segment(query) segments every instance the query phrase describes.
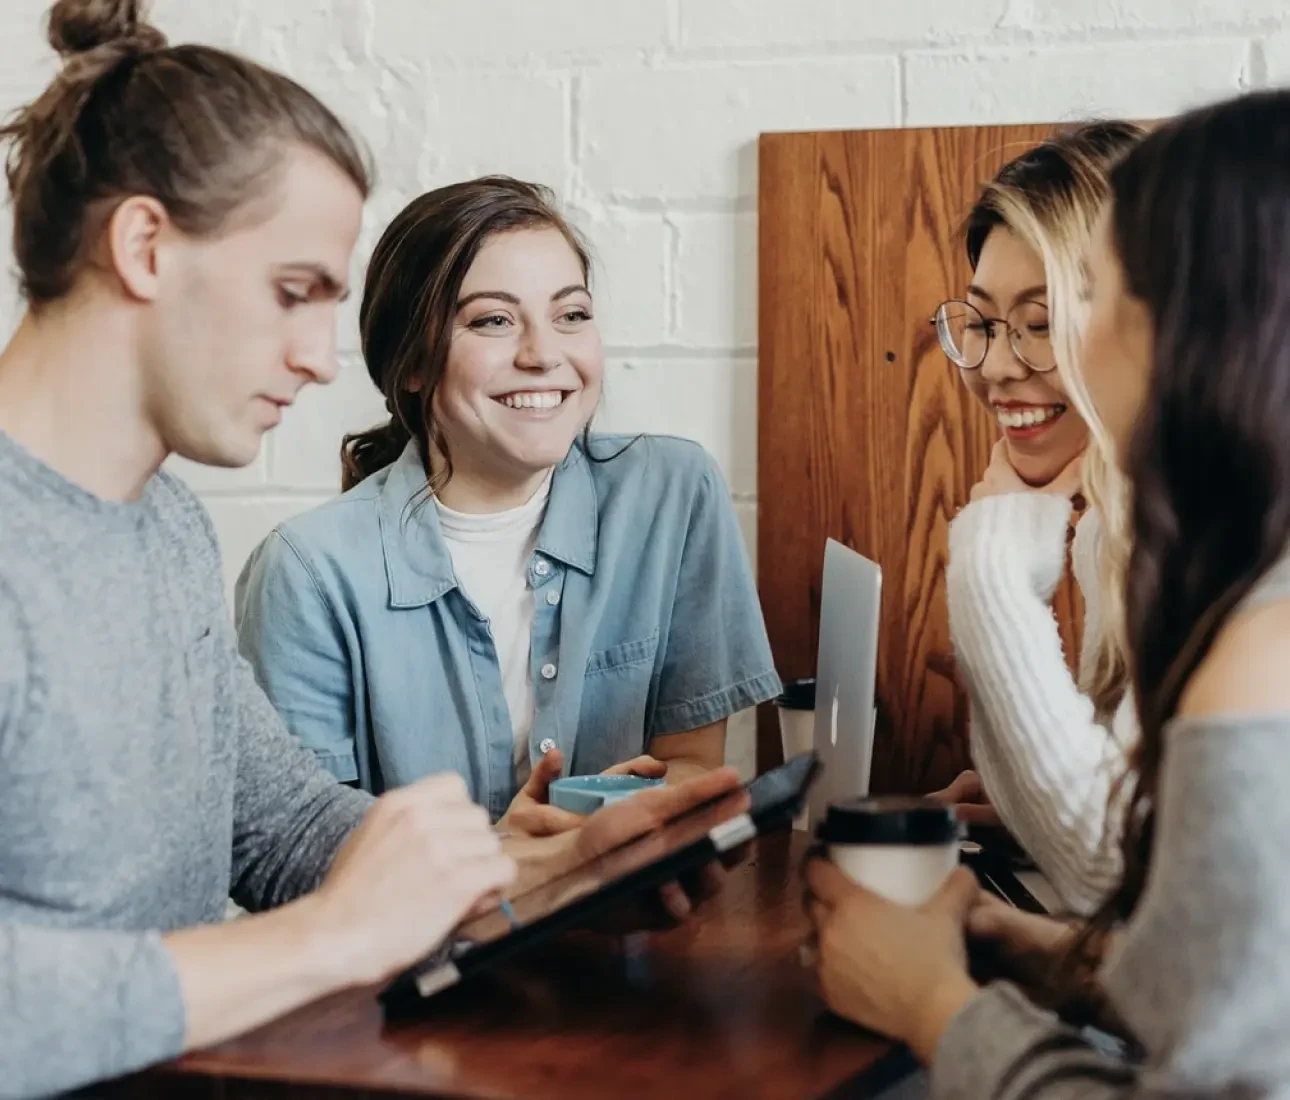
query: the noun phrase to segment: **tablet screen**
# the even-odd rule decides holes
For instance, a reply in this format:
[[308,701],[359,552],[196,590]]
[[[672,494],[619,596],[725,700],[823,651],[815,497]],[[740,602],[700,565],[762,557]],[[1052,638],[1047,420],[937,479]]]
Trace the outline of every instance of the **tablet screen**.
[[657,829],[512,899],[513,920],[499,909],[460,926],[456,937],[463,942],[460,950],[493,942],[599,891],[607,885],[660,862],[708,838],[713,829],[747,815],[757,822],[778,809],[785,809],[784,820],[788,821],[795,804],[801,801],[815,772],[816,762],[812,754],[805,754],[757,778],[746,786],[697,807]]

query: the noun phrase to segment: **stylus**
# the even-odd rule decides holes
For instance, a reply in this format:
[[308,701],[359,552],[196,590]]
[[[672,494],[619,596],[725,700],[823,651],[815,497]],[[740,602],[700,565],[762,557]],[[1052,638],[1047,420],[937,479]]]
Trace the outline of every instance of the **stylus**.
[[511,902],[507,899],[503,898],[499,903],[499,908],[509,921],[513,930],[520,928],[520,923]]

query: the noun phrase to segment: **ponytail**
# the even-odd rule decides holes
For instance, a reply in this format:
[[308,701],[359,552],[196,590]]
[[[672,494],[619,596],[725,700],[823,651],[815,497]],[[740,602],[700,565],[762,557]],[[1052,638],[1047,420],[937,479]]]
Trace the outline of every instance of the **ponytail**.
[[391,465],[399,459],[411,438],[410,433],[397,415],[386,423],[368,430],[344,436],[341,447],[341,492],[347,491],[373,474]]

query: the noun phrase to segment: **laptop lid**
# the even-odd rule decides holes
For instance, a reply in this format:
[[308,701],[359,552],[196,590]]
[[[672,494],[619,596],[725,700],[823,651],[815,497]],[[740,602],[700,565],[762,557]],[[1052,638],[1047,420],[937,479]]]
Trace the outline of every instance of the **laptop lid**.
[[828,802],[868,794],[876,713],[875,692],[881,600],[881,569],[876,563],[831,538],[826,543],[823,575],[814,726],[814,748],[823,765],[821,776],[810,793],[810,822],[822,821]]

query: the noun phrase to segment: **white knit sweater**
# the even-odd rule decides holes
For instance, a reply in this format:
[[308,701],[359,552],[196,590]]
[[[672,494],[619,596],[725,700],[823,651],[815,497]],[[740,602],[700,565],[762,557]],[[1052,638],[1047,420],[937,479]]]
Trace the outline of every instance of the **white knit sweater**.
[[[1118,880],[1120,868],[1119,838],[1128,785],[1119,793],[1115,807],[1107,806],[1138,733],[1133,703],[1127,695],[1107,725],[1098,722],[1091,700],[1081,692],[1069,671],[1051,602],[1064,570],[1071,505],[1064,497],[1031,491],[988,497],[967,505],[951,525],[947,583],[952,641],[971,702],[971,754],[987,793],[1005,825],[1029,853],[1070,912],[1085,914],[1094,909]],[[1085,599],[1085,638],[1093,637],[1098,628],[1099,602],[1095,561],[1101,521],[1092,510],[1079,523],[1072,547],[1074,573]],[[1081,654],[1081,673],[1088,653]]]

